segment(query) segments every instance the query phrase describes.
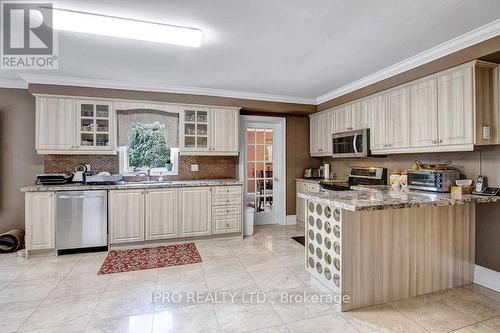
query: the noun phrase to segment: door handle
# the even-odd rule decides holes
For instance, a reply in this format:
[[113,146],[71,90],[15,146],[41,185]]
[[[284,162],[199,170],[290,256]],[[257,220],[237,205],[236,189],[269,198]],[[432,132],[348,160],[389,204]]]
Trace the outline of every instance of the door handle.
[[275,177],[272,179],[276,182],[279,182],[279,178]]

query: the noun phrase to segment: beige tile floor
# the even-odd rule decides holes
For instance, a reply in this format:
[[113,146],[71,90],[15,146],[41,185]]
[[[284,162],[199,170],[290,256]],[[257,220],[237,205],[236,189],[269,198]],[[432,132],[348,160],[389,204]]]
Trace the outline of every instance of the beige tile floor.
[[[280,291],[295,292],[311,292],[318,290],[303,267],[303,247],[289,238],[303,233],[303,229],[295,226],[264,226],[256,228],[256,235],[251,238],[195,242],[203,259],[202,263],[182,266],[100,276],[96,275],[106,253],[72,255],[56,257],[33,257],[28,260],[19,259],[14,255],[0,255],[0,332],[241,332],[245,331],[272,332],[500,332],[500,294],[476,285],[471,285],[345,313],[338,313],[333,306],[326,304],[280,304]],[[152,303],[152,294],[157,292],[222,291],[237,292],[236,302],[200,302],[193,304],[166,302]],[[262,292],[271,301],[261,304],[248,304],[242,301],[243,293]]]

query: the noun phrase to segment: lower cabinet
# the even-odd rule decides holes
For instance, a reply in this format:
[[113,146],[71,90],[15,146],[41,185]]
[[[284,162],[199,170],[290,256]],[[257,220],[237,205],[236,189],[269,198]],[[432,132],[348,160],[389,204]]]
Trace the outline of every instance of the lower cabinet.
[[108,196],[108,222],[109,238],[111,244],[143,241],[145,238],[145,190],[140,189],[136,190],[117,190],[109,191]]
[[25,194],[25,209],[26,249],[28,250],[55,249],[55,196],[54,192],[30,192]]
[[211,187],[191,187],[189,188],[180,188],[179,191],[179,212],[182,217],[182,219],[179,224],[179,236],[192,236],[211,235]]
[[298,197],[298,193],[303,192],[311,192],[320,193],[320,187],[319,183],[314,183],[306,181],[298,180],[296,182],[296,220],[301,222],[305,222],[306,218],[305,199]]
[[[190,187],[180,188],[108,190],[108,238],[110,244],[117,244],[177,238],[241,232],[242,228],[242,186],[208,186],[206,187]],[[26,247],[28,251],[33,250],[56,249],[55,238],[56,229],[55,192],[26,192],[25,197],[25,213]]]
[[145,223],[146,231],[146,240],[151,240],[171,238],[176,237],[177,233],[178,207],[178,191],[175,189],[167,189],[147,190],[145,199],[146,201]]
[[214,188],[212,195],[212,233],[217,234],[241,232],[242,224],[242,190],[241,186],[228,186],[224,187],[220,187]]

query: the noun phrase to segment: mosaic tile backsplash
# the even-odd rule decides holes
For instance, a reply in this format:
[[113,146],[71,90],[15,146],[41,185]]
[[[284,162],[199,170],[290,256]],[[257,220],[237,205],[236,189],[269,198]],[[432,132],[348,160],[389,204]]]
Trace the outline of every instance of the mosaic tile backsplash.
[[[179,161],[179,175],[175,176],[166,176],[163,178],[174,180],[218,179],[234,179],[238,178],[237,169],[239,159],[238,156],[180,156]],[[97,172],[106,171],[112,173],[119,173],[119,159],[118,155],[46,155],[44,159],[44,172],[49,173],[66,173],[73,172],[76,165],[81,164],[90,164],[92,171]],[[191,164],[198,164],[199,172],[191,172]],[[130,179],[136,177],[126,177]]]

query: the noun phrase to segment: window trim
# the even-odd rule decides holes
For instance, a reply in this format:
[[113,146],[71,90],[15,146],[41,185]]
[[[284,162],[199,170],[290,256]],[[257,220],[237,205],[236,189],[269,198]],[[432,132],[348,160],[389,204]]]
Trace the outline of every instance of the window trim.
[[[120,173],[124,176],[136,176],[140,172],[147,172],[149,168],[136,168],[130,167],[129,162],[129,146],[123,146],[118,148],[119,156]],[[174,176],[178,175],[178,170],[179,154],[180,148],[170,148],[170,159],[173,166],[172,171],[168,171],[166,167],[158,168],[152,168],[150,172],[151,176]]]

